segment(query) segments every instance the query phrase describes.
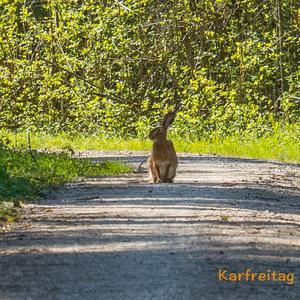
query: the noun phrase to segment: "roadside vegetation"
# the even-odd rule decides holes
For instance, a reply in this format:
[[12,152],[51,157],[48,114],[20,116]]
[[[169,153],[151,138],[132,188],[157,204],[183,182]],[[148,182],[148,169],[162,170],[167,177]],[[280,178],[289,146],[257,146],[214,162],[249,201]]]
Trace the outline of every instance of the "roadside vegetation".
[[63,148],[68,145],[75,149],[149,149],[149,142],[144,142],[150,129],[156,125],[167,110],[176,109],[178,113],[172,128],[172,134],[176,141],[178,151],[185,151],[268,158],[290,161],[299,161],[300,103],[300,37],[300,6],[297,1],[283,0],[250,1],[246,0],[160,1],[138,0],[110,1],[62,1],[6,1],[0,3],[0,128],[13,133],[29,131],[36,134],[35,148]]
[[[214,135],[205,139],[192,141],[178,138],[172,129],[170,129],[170,137],[174,141],[177,152],[188,152],[200,154],[213,154],[229,156],[268,159],[285,162],[300,163],[300,130],[296,125],[283,128],[278,128],[274,131],[258,137],[255,132],[246,136],[236,135],[221,137]],[[56,135],[52,135],[44,133],[30,133],[31,147],[35,149],[50,149],[54,150],[61,149],[70,149],[67,151],[82,150],[129,150],[148,151],[151,147],[151,142],[148,138],[142,139],[136,139],[106,138],[97,134],[91,135],[61,133]],[[19,147],[23,147],[28,144],[28,133],[7,133],[2,132],[11,143]]]
[[22,202],[36,199],[45,195],[47,188],[55,186],[75,180],[81,177],[88,177],[108,175],[114,175],[126,172],[131,172],[131,168],[120,163],[111,162],[105,161],[97,163],[93,163],[88,160],[80,159],[73,157],[66,151],[58,153],[45,153],[34,150],[29,150],[25,148],[20,148],[14,149],[1,145],[0,152],[0,223],[10,223],[18,218],[19,214],[18,208],[22,207]]
[[49,0],[45,1],[4,0],[0,4],[0,127],[14,131],[38,131],[53,134],[64,132],[95,134],[108,138],[133,138],[144,139],[150,127],[155,126],[165,112],[175,107],[178,113],[172,129],[176,137],[188,141],[216,139],[253,134],[259,137],[275,132],[279,126],[283,128],[293,125],[300,129],[300,50],[300,1],[280,0],[250,1],[246,0],[160,1],[139,0],[105,1],[100,0],[78,1]]
[[[175,108],[177,115],[170,132],[175,144],[177,151],[272,159],[289,162],[300,162],[300,1],[286,0],[249,1],[245,0],[162,1],[138,0],[108,1],[97,0],[79,1],[50,0],[46,1],[3,0],[0,4],[0,120],[1,136],[8,141],[10,147],[2,147],[0,155],[1,199],[31,198],[48,185],[59,184],[84,175],[112,174],[123,171],[122,167],[107,163],[97,166],[85,161],[78,160],[64,153],[57,154],[41,153],[39,149],[58,149],[71,153],[75,150],[95,149],[102,150],[149,150],[150,142],[147,138],[150,129],[157,125],[164,113]],[[6,213],[3,209],[0,218],[5,218]]]

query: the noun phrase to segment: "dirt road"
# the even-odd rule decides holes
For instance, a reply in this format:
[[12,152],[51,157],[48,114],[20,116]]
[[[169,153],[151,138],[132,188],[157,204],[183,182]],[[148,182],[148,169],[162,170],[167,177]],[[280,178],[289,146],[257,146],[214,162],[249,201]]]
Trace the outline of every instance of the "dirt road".
[[[181,154],[178,174],[174,184],[151,185],[145,172],[109,178],[88,179],[53,190],[48,198],[39,203],[27,205],[25,215],[14,231],[0,237],[0,299],[73,299],[283,299],[300,299],[300,166],[254,160],[202,156]],[[84,154],[95,160],[118,159],[131,163],[137,168],[146,153],[115,153],[89,152]],[[235,282],[234,274],[229,281],[229,273],[243,273],[265,273],[265,281],[241,276],[241,281]]]

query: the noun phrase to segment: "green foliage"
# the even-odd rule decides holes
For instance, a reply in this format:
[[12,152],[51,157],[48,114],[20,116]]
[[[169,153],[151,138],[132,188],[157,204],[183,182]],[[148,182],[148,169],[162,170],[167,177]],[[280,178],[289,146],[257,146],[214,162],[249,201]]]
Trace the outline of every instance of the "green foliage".
[[11,163],[6,164],[8,165],[3,165],[1,164],[2,169],[0,171],[0,180],[1,178],[0,187],[0,200],[18,198],[16,199],[28,197],[34,193],[33,188],[33,187],[30,182],[30,180],[20,177],[14,177],[10,175],[6,169],[6,167],[10,168],[11,167]]
[[194,140],[213,135],[224,137],[234,134],[242,134],[255,131],[260,136],[275,128],[277,122],[300,123],[299,101],[300,17],[300,9],[298,1],[278,0],[259,1],[255,0],[221,1],[210,0],[196,1],[157,1],[143,0],[105,1],[99,0],[77,1],[50,0],[44,1],[3,0],[0,5],[0,127],[15,131],[27,129],[55,133],[63,131],[95,133],[108,137],[134,137],[145,138],[150,127],[155,126],[164,111],[174,107],[179,108],[179,115],[173,128],[178,137]]
[[[255,123],[255,127],[262,126],[261,130],[265,132],[263,135],[259,135],[256,130],[249,129],[246,134],[237,133],[236,135],[220,136],[217,132],[208,137],[193,141],[182,138],[178,138],[176,131],[172,129],[169,136],[174,141],[177,152],[187,152],[201,154],[215,154],[239,157],[244,157],[270,159],[287,162],[300,163],[300,125],[291,125],[282,127],[277,124],[270,132],[269,128]],[[95,149],[102,150],[134,150],[149,151],[151,144],[151,140],[131,139],[108,139],[104,136],[90,135],[72,135],[65,133],[61,133],[54,136],[43,133],[31,134],[31,144],[33,148],[41,149],[45,147],[48,149],[56,149],[69,148],[79,150],[91,150]],[[22,133],[16,134],[7,133],[6,137],[10,143],[16,143],[18,147],[26,145],[26,134]]]
[[37,196],[41,190],[51,185],[56,185],[61,184],[79,177],[90,176],[112,175],[131,171],[131,168],[119,163],[105,161],[97,163],[93,163],[87,160],[70,157],[69,153],[44,153],[33,150],[13,150],[3,147],[0,151],[0,202],[4,200],[9,201],[16,199],[24,200],[33,198]]
[[[39,152],[35,150],[29,150],[24,147],[13,148],[9,136],[5,137],[2,136],[0,143],[0,232],[6,228],[6,225],[18,219],[20,213],[16,208],[22,207],[22,201],[27,201],[42,196],[42,192],[48,187],[58,185],[75,179],[79,177],[92,176],[114,175],[126,172],[132,172],[131,168],[121,163],[105,161],[94,163],[89,160],[72,157],[69,153],[74,154],[74,152],[70,146],[66,147],[64,152],[54,153]],[[14,208],[7,203],[12,201]],[[1,229],[2,223],[7,224]]]
[[[75,179],[79,177],[90,176],[113,175],[132,171],[130,167],[120,163],[104,161],[103,162],[93,163],[89,160],[80,159],[72,157],[66,152],[56,153],[45,153],[32,150],[27,150],[23,149],[15,150],[9,148],[4,144],[9,144],[9,139],[4,139],[0,146],[0,233],[1,231],[1,223],[8,224],[18,219],[20,213],[16,208],[21,206],[22,201],[26,201],[31,200],[42,195],[43,190],[50,186],[58,185]],[[7,203],[12,201],[14,208]]]
[[[17,209],[10,207],[5,206],[0,204],[0,225],[3,223],[9,224],[19,219],[20,215],[20,213]],[[2,229],[0,226],[0,232],[1,234]]]

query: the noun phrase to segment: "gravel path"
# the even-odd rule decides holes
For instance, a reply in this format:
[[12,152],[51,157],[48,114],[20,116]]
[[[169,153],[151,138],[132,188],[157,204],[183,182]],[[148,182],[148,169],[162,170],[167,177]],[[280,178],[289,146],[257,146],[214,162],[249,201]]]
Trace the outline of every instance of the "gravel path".
[[[300,165],[285,164],[253,160],[182,154],[179,160],[178,174],[174,184],[149,184],[146,171],[109,178],[88,179],[64,186],[51,192],[48,198],[38,203],[26,205],[24,216],[13,231],[0,237],[0,299],[42,299],[173,299],[300,299]],[[93,160],[116,159],[131,163],[137,168],[146,157],[146,152],[101,152],[91,151],[82,153],[81,157],[88,157]],[[246,281],[245,275],[236,282],[234,275],[228,274],[247,273],[263,273],[260,278]]]

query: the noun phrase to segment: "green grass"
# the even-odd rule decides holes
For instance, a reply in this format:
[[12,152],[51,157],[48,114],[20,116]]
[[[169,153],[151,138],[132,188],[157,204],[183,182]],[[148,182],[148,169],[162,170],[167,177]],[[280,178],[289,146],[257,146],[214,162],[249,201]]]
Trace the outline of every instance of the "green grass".
[[[61,133],[57,135],[51,135],[43,133],[30,133],[30,146],[34,149],[48,149],[52,150],[61,149],[88,150],[148,150],[151,146],[151,142],[133,139],[129,140],[111,139],[104,138],[96,135],[92,135],[86,136],[78,134],[76,135],[65,133]],[[6,138],[9,144],[19,147],[28,147],[28,134],[24,132],[15,134],[8,132],[2,132],[2,136]],[[1,137],[1,131],[0,134]]]
[[132,172],[131,168],[121,163],[104,161],[100,163],[93,163],[88,160],[80,159],[71,157],[68,153],[42,153],[34,150],[30,151],[26,150],[14,150],[6,148],[0,148],[0,222],[11,222],[17,218],[16,210],[12,206],[20,207],[20,202],[34,199],[40,195],[45,188],[61,184],[75,179],[79,177],[86,177],[108,175],[114,175],[126,172]]
[[7,199],[19,197],[29,197],[35,194],[35,190],[48,185],[57,185],[74,179],[83,176],[90,176],[113,175],[125,172],[129,172],[130,168],[122,164],[114,162],[109,162],[93,163],[88,160],[80,159],[71,157],[66,153],[43,153],[35,151],[0,149],[0,199]]
[[213,154],[236,157],[252,158],[274,160],[283,162],[300,163],[300,142],[291,136],[274,135],[258,138],[248,139],[244,139],[237,137],[229,137],[222,139],[214,139],[210,141],[200,141],[189,143],[179,141],[175,142],[176,148],[184,152],[189,152],[202,154],[204,153],[209,154]]
[[[229,156],[268,159],[286,162],[300,163],[300,137],[299,128],[295,126],[291,126],[287,128],[278,128],[274,130],[269,134],[262,137],[257,137],[254,133],[249,136],[231,136],[223,138],[213,137],[208,140],[193,141],[193,142],[180,139],[172,138],[175,144],[175,147],[178,152],[187,152],[203,154],[215,154]],[[54,136],[42,133],[31,133],[30,138],[30,143],[32,148],[41,149],[41,148],[54,149],[96,150],[141,150],[148,151],[151,147],[151,141],[147,140],[127,139],[128,140],[112,139],[108,139],[95,135],[83,136],[85,135],[70,135],[66,133],[62,133]],[[28,145],[28,138],[26,133],[22,133],[14,134],[5,132],[5,135],[9,140],[12,145]]]
[[[16,221],[19,219],[20,215],[20,211],[17,209],[8,205],[7,203],[1,203],[0,205],[0,225],[1,225],[1,223],[3,224],[2,226],[9,225],[15,221]],[[1,234],[2,228],[0,226],[0,232]]]
[[287,132],[281,131],[258,138],[256,137],[248,137],[230,136],[222,139],[218,138],[215,138],[209,141],[199,141],[191,143],[181,142],[175,143],[178,149],[185,152],[215,154],[227,156],[253,158],[274,160],[283,162],[300,163],[300,142],[299,137],[295,136],[293,132]]
[[[11,206],[4,205],[2,201],[9,201],[18,205],[18,200],[27,200],[36,198],[45,187],[61,184],[83,176],[112,175],[132,171],[129,167],[119,163],[105,162],[94,164],[87,160],[76,159],[65,153],[56,154],[52,153],[42,153],[35,150],[21,150],[15,151],[5,147],[0,149],[0,221],[10,222],[18,218],[17,210]],[[300,163],[300,131],[297,125],[283,128],[279,127],[263,137],[256,137],[255,133],[245,136],[231,136],[223,138],[213,137],[209,140],[189,141],[172,137],[177,151],[201,154],[215,154],[227,156],[267,159],[295,163]],[[0,140],[11,148],[25,149],[29,147],[33,149],[63,149],[72,154],[73,150],[140,150],[149,151],[152,141],[132,139],[125,140],[115,139],[108,139],[95,135],[74,135],[63,133],[54,136],[42,133],[30,133],[30,142],[27,133],[12,133],[3,130],[0,134]]]

